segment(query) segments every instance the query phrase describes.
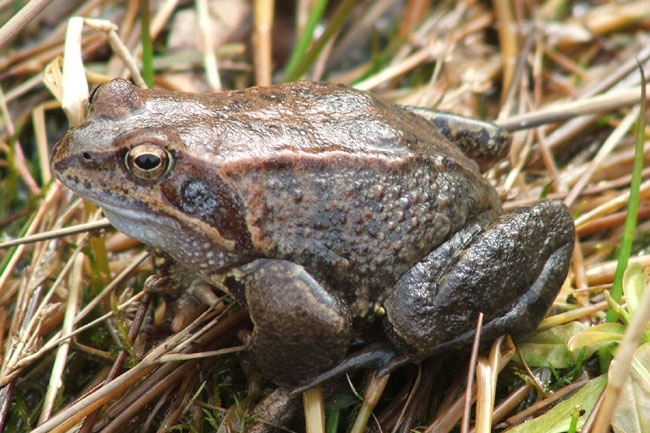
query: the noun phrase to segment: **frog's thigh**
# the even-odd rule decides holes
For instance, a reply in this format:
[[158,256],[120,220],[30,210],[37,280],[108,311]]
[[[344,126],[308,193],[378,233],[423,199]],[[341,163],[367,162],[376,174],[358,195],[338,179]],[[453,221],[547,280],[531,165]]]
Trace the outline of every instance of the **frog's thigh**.
[[264,259],[260,259],[247,266],[247,273],[243,278],[247,303],[254,328],[249,347],[257,365],[263,373],[282,385],[290,386],[303,382],[339,362],[344,356],[349,345],[351,321],[348,308],[317,281],[301,266],[287,261]]
[[449,348],[457,348],[469,343],[473,338],[478,312],[484,312],[483,336],[486,341],[505,333],[517,334],[532,330],[543,317],[555,298],[567,274],[574,241],[573,221],[562,203],[555,200],[543,200],[531,206],[519,208],[484,226],[463,249],[457,252],[445,275],[440,278],[441,272],[431,273],[417,266],[401,278],[396,288],[385,304],[387,314],[385,322],[388,334],[396,345],[413,357],[424,357]]

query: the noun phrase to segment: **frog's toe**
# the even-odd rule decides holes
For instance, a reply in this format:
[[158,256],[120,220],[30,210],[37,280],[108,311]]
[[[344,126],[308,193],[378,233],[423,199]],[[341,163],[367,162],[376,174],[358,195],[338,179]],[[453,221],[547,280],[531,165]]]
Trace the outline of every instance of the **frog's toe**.
[[379,369],[379,376],[383,376],[404,363],[395,361],[403,360],[397,353],[388,343],[374,343],[367,346],[357,352],[350,354],[338,364],[330,369],[312,378],[296,387],[291,390],[291,395],[297,395],[325,382],[353,371],[363,368]]
[[574,241],[574,225],[566,207],[558,200],[543,200],[531,206],[522,207],[501,216],[481,229],[464,248],[458,251],[445,274],[425,272],[416,267],[401,279],[385,303],[387,314],[385,324],[388,335],[399,348],[416,359],[423,358],[444,350],[460,348],[471,343],[478,312],[484,312],[483,338],[489,340],[505,333],[518,334],[530,331],[538,324],[555,298],[567,274]]
[[493,123],[450,113],[409,106],[405,108],[430,121],[439,133],[456,146],[479,165],[481,171],[485,171],[496,162],[504,158],[508,153],[510,146],[510,138],[506,131]]

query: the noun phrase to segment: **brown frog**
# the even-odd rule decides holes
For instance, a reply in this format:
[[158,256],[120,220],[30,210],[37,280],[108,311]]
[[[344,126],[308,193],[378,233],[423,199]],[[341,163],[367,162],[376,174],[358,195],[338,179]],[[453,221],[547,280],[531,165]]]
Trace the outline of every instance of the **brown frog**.
[[[490,123],[382,102],[368,93],[329,83],[302,82],[205,95],[138,89],[123,79],[101,84],[91,98],[87,122],[70,130],[53,150],[52,167],[57,179],[83,197],[100,205],[113,225],[130,236],[164,250],[200,278],[229,291],[249,309],[254,328],[248,345],[260,370],[279,384],[289,386],[320,381],[349,367],[364,364],[387,369],[470,344],[478,312],[485,313],[483,336],[488,340],[504,333],[520,334],[534,328],[547,311],[567,275],[575,228],[566,207],[557,200],[543,200],[504,214],[494,188],[481,176],[476,159],[483,167],[506,153],[506,133]],[[353,343],[382,325],[385,334],[376,353],[343,360]]]

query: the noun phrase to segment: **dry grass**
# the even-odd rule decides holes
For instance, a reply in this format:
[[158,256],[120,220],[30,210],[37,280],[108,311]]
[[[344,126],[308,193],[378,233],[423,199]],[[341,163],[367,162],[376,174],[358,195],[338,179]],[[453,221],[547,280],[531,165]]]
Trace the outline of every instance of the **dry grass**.
[[[16,11],[8,1],[2,2],[0,77],[0,242],[18,240],[0,247],[0,338],[3,347],[0,374],[0,431],[64,431],[82,422],[82,431],[162,431],[174,425],[186,431],[230,431],[244,424],[261,432],[263,416],[277,423],[302,406],[260,377],[248,364],[236,335],[249,327],[246,312],[204,288],[203,295],[215,306],[194,317],[175,317],[170,333],[171,306],[154,292],[169,281],[152,275],[152,266],[142,246],[109,228],[99,211],[53,181],[48,164],[50,147],[67,129],[61,106],[74,124],[82,120],[87,90],[82,86],[84,69],[91,84],[122,75],[143,84],[138,2],[63,1],[42,15]],[[507,210],[543,195],[563,199],[576,218],[577,240],[570,274],[540,332],[556,333],[556,339],[544,348],[533,340],[519,346],[526,360],[534,349],[538,359],[555,359],[552,350],[568,353],[569,338],[578,331],[603,323],[616,266],[616,252],[622,237],[634,155],[633,125],[639,114],[640,84],[637,61],[645,65],[649,57],[650,2],[642,1],[614,4],[506,2],[431,2],[423,0],[358,2],[341,0],[325,10],[318,33],[333,38],[312,43],[320,49],[297,57],[295,75],[308,66],[307,79],[336,81],[374,92],[384,99],[493,120],[514,133],[510,157],[485,174],[494,182]],[[562,368],[530,367],[511,361],[517,352],[509,339],[501,339],[487,352],[472,356],[475,385],[466,390],[468,361],[430,360],[382,379],[365,372],[352,380],[367,387],[362,398],[347,390],[337,392],[337,410],[328,409],[329,420],[339,416],[338,430],[406,431],[416,427],[427,432],[502,430],[540,415],[571,395],[572,410],[563,415],[588,431],[607,431],[610,420],[622,414],[630,389],[616,379],[599,400],[613,345],[571,357]],[[279,82],[294,46],[293,37],[307,24],[310,1],[274,3],[269,0],[212,2],[196,1],[202,18],[195,24],[185,22],[191,2],[159,1],[151,16],[155,86],[197,92]],[[632,262],[650,265],[646,251],[650,197],[649,169],[644,169],[640,192],[639,223]],[[81,33],[67,36],[65,71],[75,71],[75,93],[59,94],[64,79],[59,73],[69,19],[72,15],[111,20],[86,22]],[[321,432],[321,393],[305,393],[308,432]],[[626,361],[618,359],[613,372],[624,371],[633,361],[648,366],[648,356],[640,349]],[[611,342],[626,328],[622,325],[606,329]],[[629,353],[640,343],[629,335],[623,347]],[[622,415],[644,426],[644,413]],[[206,9],[226,14],[221,19],[207,20]],[[644,331],[647,320],[636,320],[637,329]],[[650,400],[649,394],[640,394],[636,403]],[[75,48],[85,62],[75,62]],[[646,143],[645,159],[650,159],[650,144]],[[546,425],[534,431],[557,431]],[[47,3],[31,1],[30,8]]]

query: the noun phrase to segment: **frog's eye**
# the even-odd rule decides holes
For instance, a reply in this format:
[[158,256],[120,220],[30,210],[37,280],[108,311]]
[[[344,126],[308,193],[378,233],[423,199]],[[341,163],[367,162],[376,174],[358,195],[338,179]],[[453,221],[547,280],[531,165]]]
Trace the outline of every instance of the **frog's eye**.
[[148,143],[139,145],[129,150],[125,157],[125,164],[128,171],[138,178],[147,181],[155,181],[163,177],[168,171],[171,166],[171,156],[167,150],[157,145]]

